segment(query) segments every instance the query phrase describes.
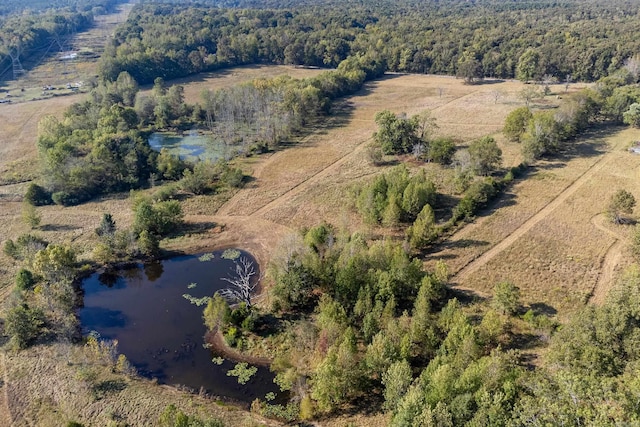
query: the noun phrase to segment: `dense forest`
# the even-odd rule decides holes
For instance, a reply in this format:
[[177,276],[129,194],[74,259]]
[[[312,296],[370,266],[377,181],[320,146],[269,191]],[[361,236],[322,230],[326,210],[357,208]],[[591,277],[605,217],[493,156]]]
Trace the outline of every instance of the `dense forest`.
[[68,0],[55,2],[4,2],[0,7],[0,80],[14,77],[12,73],[12,68],[16,59],[26,71],[32,66],[37,64],[49,55],[59,52],[65,44],[68,37],[73,34],[85,30],[91,26],[95,15],[107,13],[113,10],[122,0],[84,0],[72,1]]
[[5,0],[0,7],[0,16],[13,14],[27,10],[34,12],[48,10],[67,10],[77,12],[87,12],[91,11],[95,14],[101,14],[112,11],[117,4],[124,2],[121,0],[31,0],[27,1],[17,0]]
[[583,1],[549,2],[418,2],[406,0],[398,2],[295,2],[272,9],[262,4],[253,10],[251,2],[229,2],[233,9],[175,4],[146,4],[136,7],[127,22],[117,33],[113,44],[105,56],[102,71],[104,78],[115,79],[121,71],[128,71],[139,83],[151,83],[155,77],[172,78],[225,67],[256,62],[327,67],[334,67],[349,55],[374,53],[384,60],[388,71],[457,75],[467,78],[495,77],[540,80],[545,76],[562,81],[594,81],[609,74],[637,52],[639,43],[633,36],[639,29],[637,4],[619,1],[605,3]]

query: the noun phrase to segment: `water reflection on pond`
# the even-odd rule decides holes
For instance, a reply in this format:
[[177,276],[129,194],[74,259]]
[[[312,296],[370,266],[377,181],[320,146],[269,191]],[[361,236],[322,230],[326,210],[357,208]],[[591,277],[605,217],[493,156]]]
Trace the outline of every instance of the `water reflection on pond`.
[[198,256],[184,256],[119,270],[109,273],[95,273],[84,281],[84,306],[79,313],[84,334],[96,330],[104,339],[118,339],[118,350],[125,355],[142,376],[157,378],[160,383],[185,385],[196,390],[202,387],[213,394],[247,402],[264,397],[266,393],[278,390],[272,381],[273,376],[267,368],[260,368],[246,385],[239,385],[236,378],[227,376],[227,372],[236,364],[225,360],[220,366],[212,362],[213,354],[203,347],[206,329],[202,320],[203,306],[198,307],[182,296],[188,294],[196,298],[210,296],[229,285],[220,278],[229,277],[234,266],[233,261],[221,257],[223,251],[215,251],[212,259],[200,260]]
[[238,145],[230,145],[224,144],[222,140],[211,135],[201,133],[196,130],[192,130],[182,135],[178,135],[173,133],[161,132],[152,133],[149,137],[148,141],[151,148],[158,151],[164,148],[168,150],[171,154],[179,156],[181,159],[193,161],[198,160],[206,160],[217,161],[223,159],[228,159],[238,154],[241,149]]

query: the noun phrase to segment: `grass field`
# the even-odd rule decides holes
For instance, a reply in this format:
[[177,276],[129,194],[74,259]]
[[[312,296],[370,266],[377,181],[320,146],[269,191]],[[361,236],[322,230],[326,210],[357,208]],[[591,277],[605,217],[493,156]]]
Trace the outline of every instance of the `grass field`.
[[[437,251],[430,254],[428,264],[444,258],[456,275],[453,280],[461,286],[488,294],[498,281],[511,281],[521,288],[523,299],[528,303],[544,303],[560,313],[562,318],[588,301],[598,286],[608,288],[614,276],[602,281],[603,271],[612,270],[620,271],[632,261],[627,254],[606,257],[611,249],[621,252],[616,242],[630,233],[630,226],[616,226],[606,221],[603,214],[609,199],[617,189],[623,188],[640,197],[635,181],[638,177],[637,158],[627,151],[629,144],[640,136],[637,130],[617,128],[603,128],[584,136],[560,159],[541,163],[528,178],[517,183],[505,198],[496,204],[495,209],[457,233]],[[614,266],[605,264],[605,258],[615,262]]]
[[[214,72],[201,73],[195,76],[173,80],[168,84],[175,85],[182,85],[184,89],[185,102],[190,103],[202,103],[201,95],[203,91],[209,90],[214,91],[223,88],[233,86],[251,81],[260,78],[271,78],[283,75],[287,75],[299,79],[300,79],[314,76],[326,70],[315,68],[299,67],[280,65],[248,65],[229,69],[225,69]],[[141,92],[144,94],[151,90],[151,86],[149,85],[142,88]]]
[[[254,178],[245,189],[219,197],[205,196],[186,200],[183,205],[189,222],[206,230],[163,242],[164,248],[194,252],[215,247],[238,246],[253,252],[262,265],[266,265],[280,241],[286,235],[324,220],[353,231],[363,226],[350,201],[354,185],[388,168],[371,166],[365,149],[375,128],[374,115],[383,109],[414,114],[429,108],[437,121],[439,135],[454,136],[461,147],[485,134],[494,134],[502,149],[505,167],[520,163],[520,145],[508,142],[498,134],[508,112],[522,104],[517,95],[524,85],[518,82],[491,81],[478,85],[464,85],[462,81],[448,77],[391,74],[367,84],[362,91],[335,104],[334,114],[300,139],[283,145],[287,147],[259,157],[239,159],[235,162]],[[622,242],[630,232],[629,228],[610,225],[601,216],[608,198],[617,188],[625,188],[640,198],[640,191],[633,184],[638,177],[637,159],[625,150],[631,140],[640,139],[640,132],[621,128],[602,128],[585,135],[557,159],[542,162],[524,178],[519,180],[491,208],[425,255],[425,265],[429,268],[440,258],[447,263],[457,285],[487,296],[497,281],[509,280],[520,286],[525,303],[543,303],[561,316],[593,299],[596,304],[605,295],[608,284],[629,259]],[[82,351],[61,345],[41,346],[19,354],[5,353],[0,365],[4,367],[0,412],[9,415],[16,425],[58,425],[66,419],[126,420],[130,425],[144,425],[172,401],[197,411],[208,411],[226,419],[232,425],[260,425],[260,419],[199,397],[143,381],[127,379],[120,389],[95,401],[83,396],[88,386],[82,375],[86,356]],[[49,113],[60,114],[67,105],[81,98],[74,96],[10,105],[0,105],[0,118],[6,125],[4,143],[0,147],[0,241],[28,232],[20,217],[23,181],[33,178],[38,156],[34,146],[38,119]],[[48,240],[73,242],[83,257],[89,257],[96,240],[93,232],[104,212],[112,213],[119,227],[132,223],[127,194],[107,197],[69,209],[53,206],[38,208],[44,221],[38,233]],[[288,67],[243,67],[216,75],[210,74],[182,81],[188,102],[198,101],[201,90],[223,87],[259,77],[288,73],[295,77],[305,77],[321,71]],[[0,254],[0,284],[7,298],[18,265]],[[451,171],[436,165],[411,164],[412,168],[424,167],[442,191],[447,191]],[[384,417],[372,419],[347,418],[325,422],[321,425],[385,425]],[[100,381],[124,381],[99,368],[95,368]],[[558,102],[555,95],[540,102],[547,104]],[[38,381],[31,381],[28,372],[37,372]],[[373,236],[383,231],[367,228]],[[564,88],[554,87],[561,96]]]

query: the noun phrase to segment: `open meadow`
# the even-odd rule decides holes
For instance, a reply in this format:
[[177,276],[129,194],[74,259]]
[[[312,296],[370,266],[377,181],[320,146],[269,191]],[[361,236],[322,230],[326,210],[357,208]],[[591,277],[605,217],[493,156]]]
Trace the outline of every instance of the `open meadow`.
[[[520,145],[505,140],[500,133],[507,113],[524,104],[517,95],[525,85],[514,81],[490,81],[472,86],[452,77],[392,74],[366,84],[362,91],[335,103],[332,115],[299,138],[267,154],[233,161],[253,178],[243,189],[221,196],[196,196],[183,201],[187,221],[195,232],[163,241],[162,248],[193,253],[216,247],[236,246],[253,252],[264,268],[284,236],[325,221],[350,231],[365,229],[371,236],[385,234],[395,239],[400,233],[365,226],[353,207],[353,187],[392,166],[373,166],[366,153],[376,127],[373,117],[383,109],[411,115],[429,109],[438,126],[437,135],[454,137],[460,148],[483,135],[494,135],[503,152],[503,166],[508,167],[521,163]],[[430,250],[423,259],[429,269],[440,259],[447,263],[455,285],[488,297],[495,282],[511,281],[520,287],[523,302],[543,304],[560,317],[590,301],[601,302],[611,281],[630,259],[623,243],[630,233],[630,227],[610,225],[601,215],[611,194],[618,188],[628,189],[639,199],[640,191],[632,183],[639,178],[638,159],[626,151],[631,142],[640,138],[640,131],[613,127],[595,129],[574,142],[560,157],[539,163],[513,185],[491,207]],[[38,346],[17,354],[1,354],[0,367],[3,371],[0,408],[6,425],[58,425],[69,416],[104,421],[124,419],[131,425],[144,425],[169,403],[179,401],[198,411],[209,411],[237,426],[278,425],[211,401],[146,381],[123,380],[100,368],[92,374],[109,387],[102,398],[86,397],[86,353],[63,343],[52,346]],[[21,218],[21,196],[27,181],[36,177],[37,159],[35,144],[38,120],[47,114],[61,115],[64,108],[83,97],[79,95],[0,106],[0,119],[6,126],[0,151],[0,242],[30,231]],[[94,232],[104,213],[111,212],[118,226],[130,226],[132,218],[128,194],[103,197],[75,207],[39,206],[42,222],[37,234],[52,242],[69,242],[79,249],[80,258],[88,258],[97,241]],[[294,77],[312,76],[321,70],[286,67],[251,66],[174,82],[185,86],[186,102],[198,102],[200,91],[232,85],[255,78],[288,74]],[[437,165],[409,162],[411,170],[424,168],[443,194],[451,194],[451,169]],[[9,298],[17,264],[0,254],[0,284],[4,298]],[[339,419],[321,425],[343,425],[350,421],[360,425],[386,425],[384,416],[373,419]],[[564,92],[564,86],[552,86],[553,95],[535,103],[539,106],[551,107]],[[38,372],[34,383],[31,372]]]

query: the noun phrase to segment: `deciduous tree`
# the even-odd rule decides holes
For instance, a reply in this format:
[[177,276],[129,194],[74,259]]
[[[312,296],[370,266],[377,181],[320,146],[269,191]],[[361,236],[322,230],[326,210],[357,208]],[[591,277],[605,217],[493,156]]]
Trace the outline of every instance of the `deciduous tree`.
[[608,214],[611,221],[617,224],[620,224],[624,222],[624,214],[629,215],[633,213],[633,210],[636,204],[636,199],[631,193],[623,189],[619,189],[610,199],[608,207]]
[[487,136],[475,141],[471,143],[468,150],[471,157],[472,166],[475,172],[480,175],[488,175],[498,167],[499,167],[502,161],[502,150],[498,147],[494,138]]

